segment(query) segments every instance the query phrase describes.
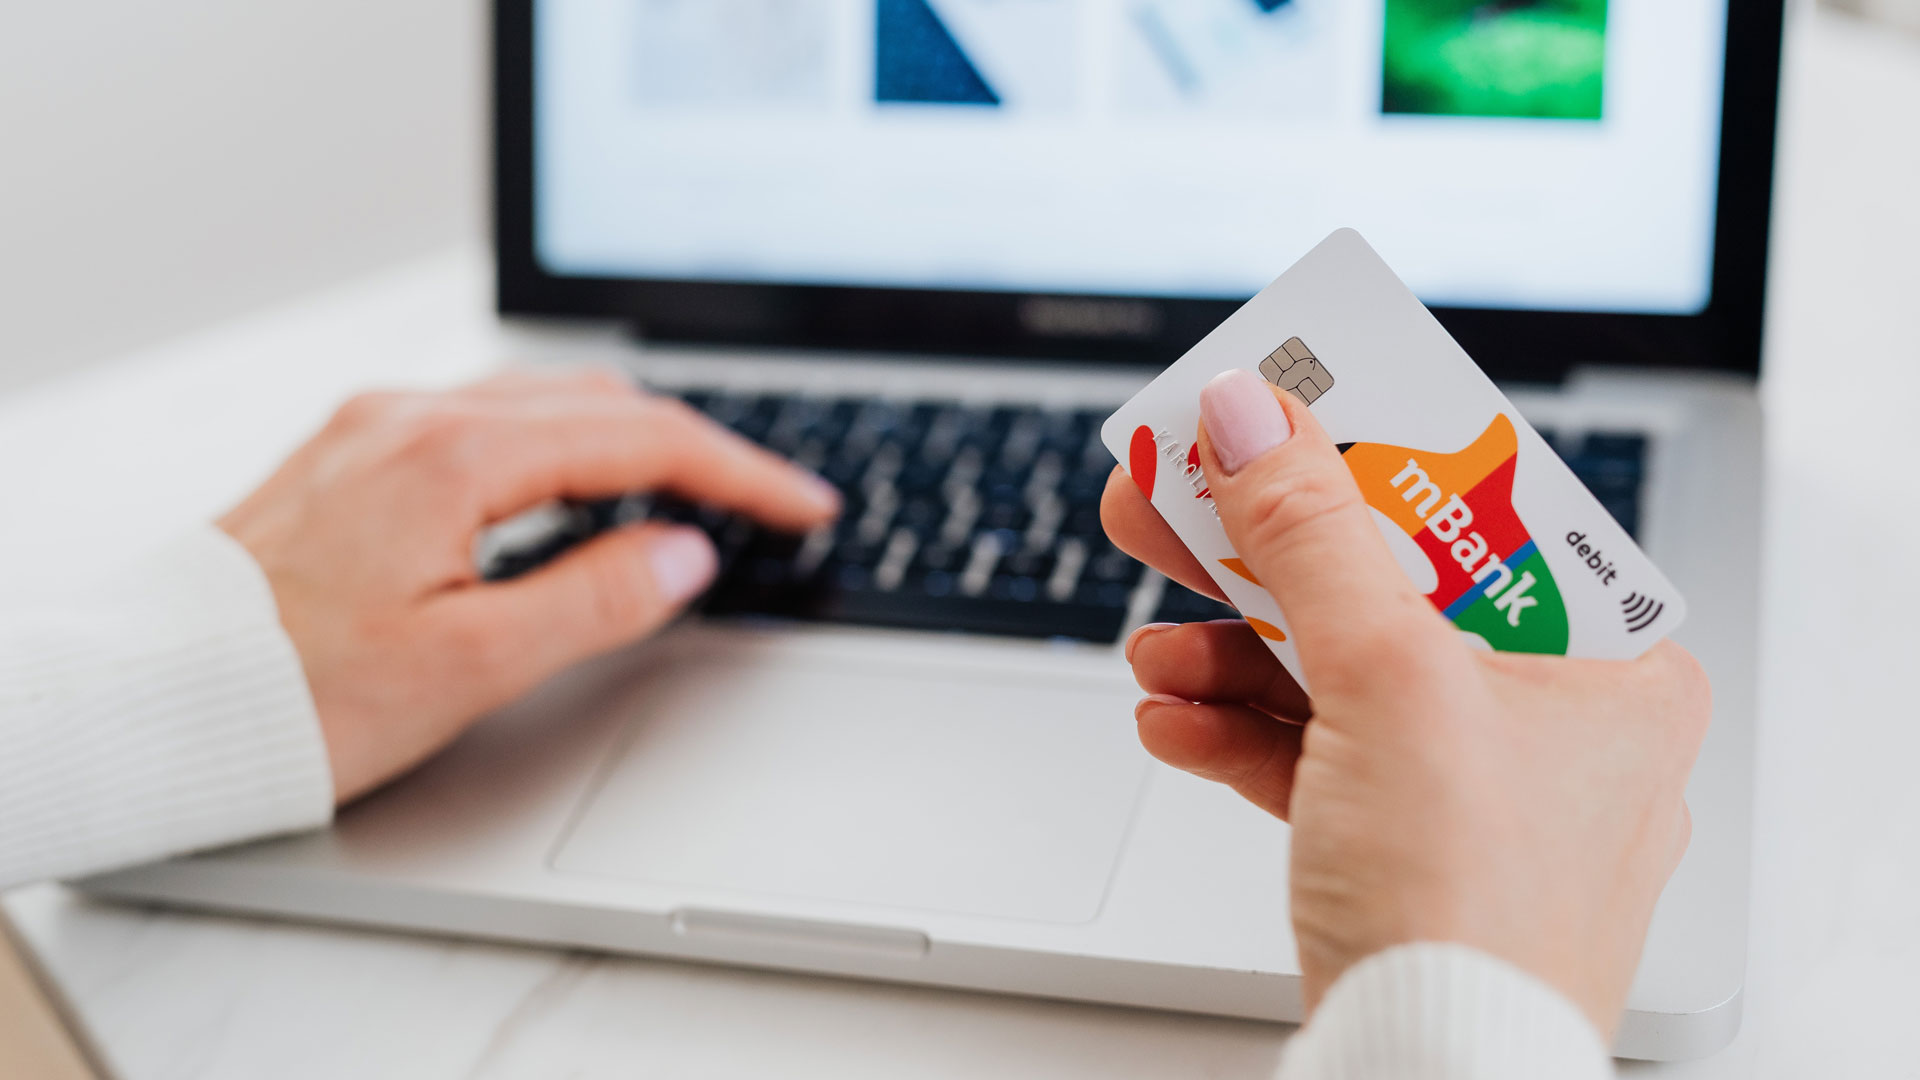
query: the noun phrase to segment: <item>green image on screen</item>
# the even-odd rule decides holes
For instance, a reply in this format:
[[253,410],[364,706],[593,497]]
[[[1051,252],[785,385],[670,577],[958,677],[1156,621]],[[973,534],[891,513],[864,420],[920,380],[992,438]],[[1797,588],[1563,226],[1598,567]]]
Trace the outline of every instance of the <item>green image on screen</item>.
[[1384,39],[1383,111],[1390,114],[1531,118],[1594,121],[1602,119],[1607,29],[1607,0],[1387,0]]

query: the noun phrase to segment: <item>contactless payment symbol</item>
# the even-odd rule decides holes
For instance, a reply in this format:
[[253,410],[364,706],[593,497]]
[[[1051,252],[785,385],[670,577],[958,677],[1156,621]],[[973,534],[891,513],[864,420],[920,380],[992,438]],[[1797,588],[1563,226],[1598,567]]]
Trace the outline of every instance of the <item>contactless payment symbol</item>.
[[1634,592],[1620,602],[1628,633],[1638,633],[1647,629],[1657,622],[1665,610],[1664,602],[1638,592]]
[[1565,655],[1570,641],[1568,615],[1553,575],[1511,502],[1519,447],[1514,425],[1500,414],[1473,444],[1456,453],[1434,453],[1381,444],[1353,443],[1340,447],[1367,503],[1408,534],[1433,566],[1438,580],[1429,600],[1460,629],[1476,634],[1498,651]]

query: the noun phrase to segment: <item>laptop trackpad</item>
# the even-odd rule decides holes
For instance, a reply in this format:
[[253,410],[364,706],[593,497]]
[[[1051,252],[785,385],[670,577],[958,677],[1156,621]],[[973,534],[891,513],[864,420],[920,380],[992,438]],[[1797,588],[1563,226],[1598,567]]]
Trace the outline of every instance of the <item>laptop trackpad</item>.
[[1085,922],[1097,915],[1145,779],[1147,763],[1130,718],[1134,695],[1113,681],[1011,676],[1001,670],[890,666],[878,672],[858,664],[762,655],[740,664],[710,663],[670,667],[639,687],[627,739],[615,749],[554,857],[555,869],[682,886],[1057,922]]

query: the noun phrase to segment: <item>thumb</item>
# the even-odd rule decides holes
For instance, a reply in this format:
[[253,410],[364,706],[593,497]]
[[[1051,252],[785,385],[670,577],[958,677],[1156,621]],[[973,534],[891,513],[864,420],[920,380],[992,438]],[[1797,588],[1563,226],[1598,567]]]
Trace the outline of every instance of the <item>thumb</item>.
[[487,644],[485,681],[503,704],[571,665],[635,641],[661,628],[713,582],[719,561],[711,541],[700,529],[652,524],[605,533],[532,574],[506,582],[476,586],[443,599],[441,613]]
[[1322,671],[1363,673],[1378,661],[1378,649],[1440,630],[1431,604],[1417,592],[1392,555],[1340,453],[1305,405],[1248,370],[1234,370],[1216,377],[1202,391],[1201,462],[1230,542],[1280,607],[1292,626],[1309,680],[1319,687]]

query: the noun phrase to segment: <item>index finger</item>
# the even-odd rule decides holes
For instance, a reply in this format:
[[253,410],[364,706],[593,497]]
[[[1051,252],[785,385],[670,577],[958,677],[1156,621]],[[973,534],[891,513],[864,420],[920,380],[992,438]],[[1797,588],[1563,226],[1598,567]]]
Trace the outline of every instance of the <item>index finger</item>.
[[840,512],[841,496],[823,478],[721,427],[676,400],[637,396],[520,402],[502,408],[484,442],[485,475],[478,480],[481,511],[486,521],[498,520],[552,499],[602,499],[630,493],[663,491],[694,501],[737,511],[776,528],[801,531],[820,525]]
[[1198,593],[1225,602],[1227,597],[1126,472],[1116,466],[1109,478],[1101,503],[1102,525],[1113,544],[1135,559],[1148,565]]

